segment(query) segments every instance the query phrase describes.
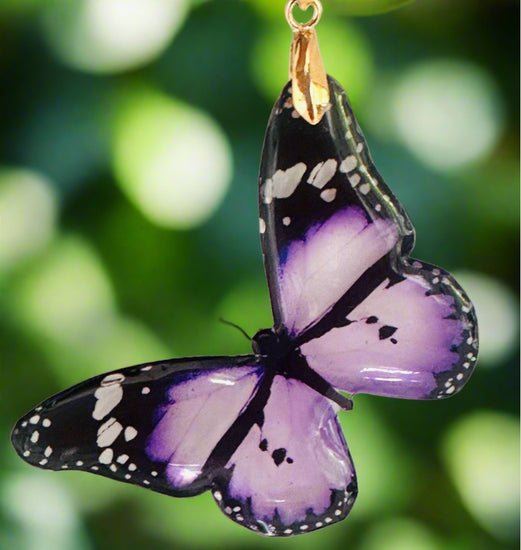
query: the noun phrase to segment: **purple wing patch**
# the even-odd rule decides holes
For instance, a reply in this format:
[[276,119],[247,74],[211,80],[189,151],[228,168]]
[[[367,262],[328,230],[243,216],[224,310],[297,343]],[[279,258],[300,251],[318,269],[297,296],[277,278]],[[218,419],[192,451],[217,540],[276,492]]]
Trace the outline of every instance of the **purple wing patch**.
[[311,367],[336,387],[354,393],[367,393],[392,397],[415,399],[429,399],[447,397],[457,392],[466,382],[474,366],[477,341],[467,318],[470,307],[458,293],[454,280],[446,273],[437,268],[414,262],[406,276],[393,284],[387,278],[361,303],[345,316],[345,325],[334,328],[325,334],[302,345],[302,351]]
[[337,409],[333,404],[301,382],[275,375],[261,422],[254,424],[227,464],[224,479],[217,478],[214,496],[221,509],[235,521],[253,530],[269,535],[290,535],[314,530],[342,519],[349,513],[357,494],[355,472],[343,435],[336,416]]

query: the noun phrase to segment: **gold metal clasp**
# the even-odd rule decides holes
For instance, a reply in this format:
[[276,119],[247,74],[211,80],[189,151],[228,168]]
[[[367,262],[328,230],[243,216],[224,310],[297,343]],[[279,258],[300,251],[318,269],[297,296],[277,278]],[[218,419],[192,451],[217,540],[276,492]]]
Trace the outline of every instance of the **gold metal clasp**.
[[[322,12],[322,6],[319,0],[288,0],[285,7],[285,16],[293,32],[293,37],[290,50],[289,77],[292,82],[292,97],[295,110],[308,122],[313,125],[317,124],[328,109],[330,97],[327,77],[319,50],[318,40],[314,28],[321,18]],[[313,7],[313,14],[310,20],[306,23],[297,22],[293,15],[293,10],[296,4],[303,10]]]

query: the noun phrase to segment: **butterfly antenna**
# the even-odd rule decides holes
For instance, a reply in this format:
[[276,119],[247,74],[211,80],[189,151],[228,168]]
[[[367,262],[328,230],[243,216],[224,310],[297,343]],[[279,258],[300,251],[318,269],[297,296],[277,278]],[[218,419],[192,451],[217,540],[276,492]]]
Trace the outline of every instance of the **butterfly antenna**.
[[250,341],[252,340],[252,339],[243,328],[232,322],[226,320],[221,317],[219,319],[222,323],[233,327],[237,329]]

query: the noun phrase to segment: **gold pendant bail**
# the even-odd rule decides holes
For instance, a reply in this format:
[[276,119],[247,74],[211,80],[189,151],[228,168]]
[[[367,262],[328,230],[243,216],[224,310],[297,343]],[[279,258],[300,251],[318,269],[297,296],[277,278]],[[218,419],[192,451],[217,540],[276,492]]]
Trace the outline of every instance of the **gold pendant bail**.
[[[322,12],[322,6],[320,0],[288,0],[285,7],[285,16],[293,32],[293,37],[290,49],[289,77],[292,82],[292,97],[295,110],[308,122],[313,125],[317,124],[328,109],[330,97],[327,77],[319,50],[318,39],[314,28],[321,18]],[[297,22],[292,14],[296,4],[304,11],[310,7],[313,7],[313,14],[310,20],[305,23]]]

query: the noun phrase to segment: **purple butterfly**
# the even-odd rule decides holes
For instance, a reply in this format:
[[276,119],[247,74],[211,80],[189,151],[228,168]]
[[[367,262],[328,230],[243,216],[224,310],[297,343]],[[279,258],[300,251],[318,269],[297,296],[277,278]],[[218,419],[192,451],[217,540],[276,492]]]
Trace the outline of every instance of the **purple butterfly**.
[[252,339],[253,355],[175,359],[125,368],[87,380],[48,399],[17,422],[11,437],[18,454],[32,465],[55,470],[80,469],[175,496],[193,496],[210,489],[220,509],[235,522],[261,534],[284,536],[312,531],[344,519],[352,508],[357,492],[355,470],[337,418],[338,409],[351,410],[353,402],[338,391],[414,399],[441,399],[457,393],[470,378],[477,356],[477,326],[472,304],[453,278],[440,268],[408,258],[414,244],[414,230],[410,220],[375,168],[343,89],[330,77],[331,108],[316,127],[299,118],[292,106],[289,84],[285,87],[272,112],[265,140],[259,187],[261,240],[275,324],[273,329],[260,330]]

